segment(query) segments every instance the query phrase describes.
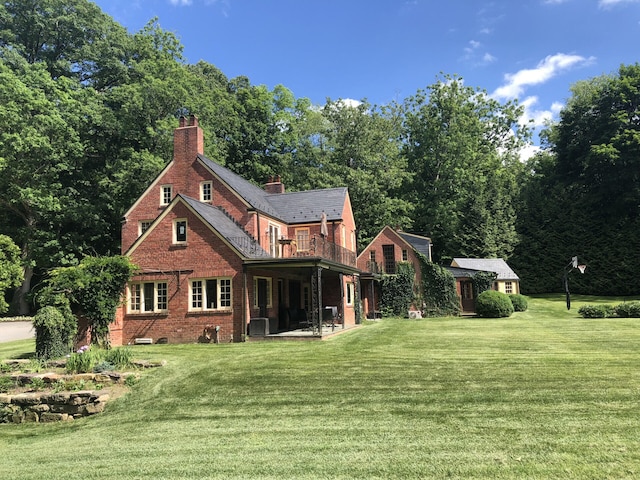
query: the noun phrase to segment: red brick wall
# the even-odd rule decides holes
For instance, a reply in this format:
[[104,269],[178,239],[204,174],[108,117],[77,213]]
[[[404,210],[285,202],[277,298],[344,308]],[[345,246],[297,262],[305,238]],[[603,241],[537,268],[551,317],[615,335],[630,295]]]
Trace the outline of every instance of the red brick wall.
[[[165,338],[171,343],[182,343],[197,342],[208,326],[220,326],[218,337],[221,342],[240,341],[244,330],[242,310],[243,294],[242,261],[219,237],[183,204],[179,202],[168,214],[148,235],[143,243],[130,253],[131,260],[144,272],[159,272],[151,274],[142,274],[134,277],[133,281],[166,281],[168,285],[169,304],[167,313],[139,314],[125,314],[123,323],[122,338],[123,343],[132,343],[136,337],[151,337],[155,342],[160,338]],[[211,278],[214,277],[232,277],[232,309],[227,311],[189,312],[189,280],[196,278]],[[187,218],[187,245],[172,245],[173,220]]]

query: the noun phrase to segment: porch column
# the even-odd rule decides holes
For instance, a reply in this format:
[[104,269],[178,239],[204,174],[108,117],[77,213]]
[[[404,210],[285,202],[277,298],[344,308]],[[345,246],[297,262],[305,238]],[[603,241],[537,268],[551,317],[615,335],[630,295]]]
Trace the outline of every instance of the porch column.
[[321,276],[322,268],[317,266],[312,268],[311,279],[311,314],[312,330],[314,335],[322,335],[322,289]]

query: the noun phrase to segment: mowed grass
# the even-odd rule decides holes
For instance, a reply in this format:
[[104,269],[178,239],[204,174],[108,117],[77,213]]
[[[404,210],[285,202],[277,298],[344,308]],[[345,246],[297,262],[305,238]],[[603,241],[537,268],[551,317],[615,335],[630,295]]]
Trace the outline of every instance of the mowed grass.
[[[453,318],[412,320],[386,319],[321,342],[271,342],[219,345],[171,345],[135,347],[136,357],[168,360],[167,366],[146,373],[129,394],[111,403],[103,414],[69,423],[50,425],[0,425],[1,479],[271,478],[472,478],[495,479],[512,478],[615,479],[640,477],[640,321],[631,319],[582,320],[577,314],[580,298],[568,313],[561,295],[531,299],[529,310],[506,319]],[[0,345],[0,358],[30,351],[33,341]]]

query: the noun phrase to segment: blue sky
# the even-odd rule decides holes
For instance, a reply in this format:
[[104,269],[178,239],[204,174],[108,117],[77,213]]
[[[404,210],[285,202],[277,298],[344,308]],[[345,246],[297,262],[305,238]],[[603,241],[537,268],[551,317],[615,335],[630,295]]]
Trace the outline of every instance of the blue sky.
[[140,30],[151,18],[158,17],[161,28],[174,32],[184,45],[184,54],[189,64],[204,60],[216,66],[229,78],[245,74],[256,85],[264,84],[270,89],[279,84],[286,86],[298,97],[307,97],[316,104],[323,104],[327,98],[360,100],[365,98],[372,104],[384,104],[394,100],[400,101],[435,82],[440,73],[461,75],[467,85],[482,88],[501,101],[516,98],[527,107],[527,116],[540,124],[546,118],[557,118],[557,113],[570,95],[570,86],[577,81],[615,72],[619,65],[640,62],[640,0],[223,0],[96,0],[101,9],[132,32]]

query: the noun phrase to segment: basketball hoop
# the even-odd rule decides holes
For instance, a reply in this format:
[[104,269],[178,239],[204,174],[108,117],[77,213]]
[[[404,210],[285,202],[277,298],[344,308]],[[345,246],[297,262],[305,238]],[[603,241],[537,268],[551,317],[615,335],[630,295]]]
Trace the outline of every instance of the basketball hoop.
[[587,265],[581,264],[583,265],[578,265],[577,267],[579,270],[581,274],[585,274],[584,273],[587,267]]

